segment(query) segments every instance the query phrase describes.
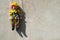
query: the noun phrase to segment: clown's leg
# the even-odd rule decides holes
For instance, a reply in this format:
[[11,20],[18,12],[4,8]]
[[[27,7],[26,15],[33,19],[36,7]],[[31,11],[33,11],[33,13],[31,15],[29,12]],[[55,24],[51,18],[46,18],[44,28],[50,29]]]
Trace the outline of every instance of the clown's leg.
[[19,19],[16,19],[16,28],[20,27],[19,26]]
[[14,19],[11,19],[12,30],[14,30],[15,26]]

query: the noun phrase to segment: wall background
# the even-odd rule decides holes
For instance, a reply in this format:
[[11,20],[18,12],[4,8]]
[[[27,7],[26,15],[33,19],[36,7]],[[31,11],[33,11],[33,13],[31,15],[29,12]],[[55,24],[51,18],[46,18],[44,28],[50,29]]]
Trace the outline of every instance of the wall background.
[[[11,26],[9,22],[9,14],[8,14],[9,6],[12,0],[0,0],[0,40],[60,40],[60,0],[13,0],[13,1],[16,1],[21,7],[25,13],[25,21],[27,22],[25,24],[27,25],[22,27],[22,31],[19,33],[16,30],[13,31],[11,30]],[[23,35],[21,36],[21,34]],[[23,36],[23,37],[22,37]]]

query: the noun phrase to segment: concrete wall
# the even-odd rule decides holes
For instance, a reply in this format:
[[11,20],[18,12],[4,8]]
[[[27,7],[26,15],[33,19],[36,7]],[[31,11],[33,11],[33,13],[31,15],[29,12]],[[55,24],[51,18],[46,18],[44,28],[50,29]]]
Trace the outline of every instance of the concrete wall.
[[8,13],[9,5],[12,0],[4,0],[0,0],[0,40],[60,40],[60,0],[13,0],[14,1],[18,1],[16,2],[20,5],[24,12],[23,14],[25,15],[25,19],[26,23],[24,22],[23,21],[24,25],[22,24],[24,26],[21,26],[21,32],[20,30],[18,31],[14,30],[14,31],[11,30],[11,26],[9,22],[9,14]]

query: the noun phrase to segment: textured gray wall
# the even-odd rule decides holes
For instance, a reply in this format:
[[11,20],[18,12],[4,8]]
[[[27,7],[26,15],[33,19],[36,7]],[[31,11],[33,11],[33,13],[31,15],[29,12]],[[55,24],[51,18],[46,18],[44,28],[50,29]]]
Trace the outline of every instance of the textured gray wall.
[[[14,31],[11,30],[11,26],[9,22],[9,14],[8,15],[9,5],[11,3],[12,0],[0,0],[0,40],[60,40],[60,0],[23,0],[23,3],[22,3],[22,0],[13,0],[13,1],[17,1],[18,4],[22,7],[23,10],[25,13],[22,13],[25,14],[25,16],[26,18],[25,18],[26,23],[23,22],[23,24],[22,25],[24,25],[21,27],[21,31],[20,30],[19,31],[14,30]],[[25,26],[25,24],[27,25]],[[22,36],[21,36],[22,33]],[[22,37],[23,36],[23,37]]]

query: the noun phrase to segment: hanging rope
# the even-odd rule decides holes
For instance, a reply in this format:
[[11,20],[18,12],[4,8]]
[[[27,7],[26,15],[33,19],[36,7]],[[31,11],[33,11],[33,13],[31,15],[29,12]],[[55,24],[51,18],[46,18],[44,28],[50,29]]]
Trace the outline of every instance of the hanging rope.
[[22,8],[23,6],[23,0],[22,1]]

